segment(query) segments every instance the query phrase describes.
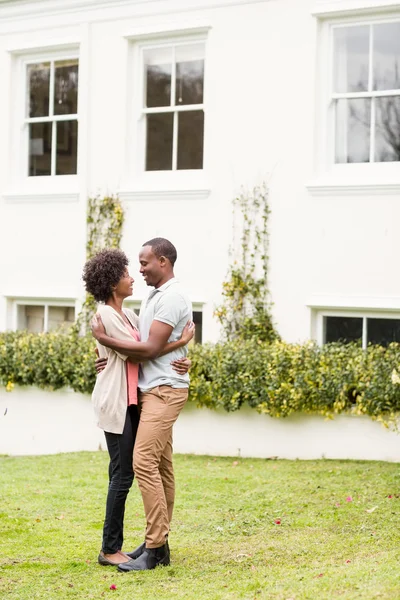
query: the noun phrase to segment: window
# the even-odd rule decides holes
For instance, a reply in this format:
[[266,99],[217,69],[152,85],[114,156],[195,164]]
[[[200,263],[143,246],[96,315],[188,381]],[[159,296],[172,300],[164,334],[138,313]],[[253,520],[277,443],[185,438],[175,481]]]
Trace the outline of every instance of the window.
[[17,302],[16,327],[19,330],[26,330],[31,333],[37,333],[55,330],[62,326],[71,326],[75,320],[75,306],[68,306],[44,304],[24,304]]
[[349,343],[350,342],[360,342],[364,348],[369,344],[376,344],[386,346],[392,342],[400,342],[400,318],[359,316],[323,316],[323,338],[324,343],[335,342]]
[[25,122],[27,128],[28,150],[28,173],[29,177],[63,175],[73,175],[77,173],[78,113],[78,80],[79,66],[77,57],[65,59],[26,63],[26,99]]
[[203,168],[204,128],[204,63],[205,49],[204,42],[191,42],[143,47],[143,75],[144,79],[142,113],[145,120],[145,171],[156,171],[198,170]]
[[400,161],[400,20],[384,23],[362,24],[347,26],[338,26],[333,28],[333,60],[334,64],[332,101],[334,105],[335,123],[335,163],[376,163]]

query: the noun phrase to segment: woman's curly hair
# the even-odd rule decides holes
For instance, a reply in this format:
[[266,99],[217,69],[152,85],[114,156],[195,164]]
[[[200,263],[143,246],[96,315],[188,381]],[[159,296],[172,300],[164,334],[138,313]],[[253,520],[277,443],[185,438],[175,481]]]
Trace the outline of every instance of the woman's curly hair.
[[125,253],[117,249],[103,249],[85,263],[82,277],[85,283],[86,291],[93,295],[97,302],[106,302],[112,296],[112,287],[117,285],[120,280],[123,276],[128,265],[129,261]]

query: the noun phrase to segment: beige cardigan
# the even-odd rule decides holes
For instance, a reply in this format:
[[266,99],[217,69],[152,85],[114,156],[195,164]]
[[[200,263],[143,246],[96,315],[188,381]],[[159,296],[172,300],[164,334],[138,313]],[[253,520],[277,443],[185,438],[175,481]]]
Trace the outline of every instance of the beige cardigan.
[[[98,353],[101,358],[108,357],[107,367],[97,376],[92,395],[93,404],[98,426],[108,432],[122,434],[126,418],[127,404],[127,397],[126,356],[101,345],[97,342]],[[122,318],[112,307],[105,305],[99,305],[97,311],[100,315],[107,335],[120,340],[132,341],[133,339]],[[139,320],[137,316],[132,310],[124,308],[124,312],[133,326],[138,328]]]

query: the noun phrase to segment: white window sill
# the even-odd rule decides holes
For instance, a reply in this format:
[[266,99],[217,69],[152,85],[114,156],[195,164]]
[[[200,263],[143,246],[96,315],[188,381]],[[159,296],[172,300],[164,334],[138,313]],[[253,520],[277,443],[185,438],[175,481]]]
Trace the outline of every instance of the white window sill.
[[400,199],[400,180],[391,182],[385,181],[384,182],[374,181],[369,182],[360,180],[356,181],[342,181],[335,179],[330,179],[321,178],[312,181],[305,185],[311,196],[327,197],[328,196],[351,196],[398,195]]
[[118,194],[121,200],[130,201],[153,201],[164,200],[168,201],[175,200],[204,200],[210,195],[210,189],[161,189],[159,190],[132,189],[128,190],[120,190]]
[[79,180],[77,176],[61,176],[59,177],[38,177],[28,178],[6,189],[2,196],[5,202],[10,203],[31,203],[35,202],[39,203],[48,202],[75,202],[79,201]]
[[134,181],[125,181],[118,193],[119,197],[123,200],[131,201],[174,200],[203,200],[207,199],[211,191],[203,171],[188,171],[184,172],[149,172],[144,174]]

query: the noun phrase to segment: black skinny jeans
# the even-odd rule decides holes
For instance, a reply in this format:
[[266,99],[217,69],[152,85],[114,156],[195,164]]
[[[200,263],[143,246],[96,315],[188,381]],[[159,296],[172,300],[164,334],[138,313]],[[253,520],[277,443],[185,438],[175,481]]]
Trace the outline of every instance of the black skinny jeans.
[[123,547],[123,528],[126,499],[134,479],[133,464],[133,451],[139,420],[138,407],[133,405],[127,408],[126,420],[122,434],[117,434],[105,432],[106,441],[110,458],[109,469],[109,483],[103,532],[102,550],[104,554],[114,554]]

